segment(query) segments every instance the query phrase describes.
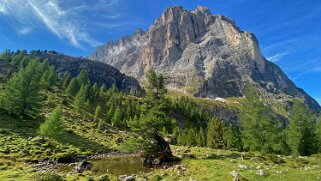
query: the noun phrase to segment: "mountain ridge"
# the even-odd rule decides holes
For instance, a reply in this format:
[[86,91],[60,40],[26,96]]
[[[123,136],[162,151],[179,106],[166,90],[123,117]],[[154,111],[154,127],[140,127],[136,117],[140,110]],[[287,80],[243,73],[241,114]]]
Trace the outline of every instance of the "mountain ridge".
[[249,84],[254,84],[258,89],[262,97],[267,98],[271,98],[285,103],[294,97],[302,99],[316,112],[320,112],[320,107],[318,103],[301,89],[296,87],[294,83],[289,79],[278,66],[264,58],[260,50],[259,43],[254,34],[241,30],[234,21],[223,15],[212,15],[211,11],[206,7],[198,6],[194,11],[189,11],[180,6],[174,6],[165,9],[161,16],[155,20],[155,21],[146,32],[138,29],[131,35],[122,37],[119,41],[110,42],[98,48],[89,58],[95,60],[102,61],[115,67],[124,73],[134,77],[140,81],[140,83],[144,83],[146,71],[152,68],[157,72],[163,74],[166,80],[166,85],[168,89],[186,93],[198,97],[214,98],[219,97],[242,97],[244,92],[245,87]]

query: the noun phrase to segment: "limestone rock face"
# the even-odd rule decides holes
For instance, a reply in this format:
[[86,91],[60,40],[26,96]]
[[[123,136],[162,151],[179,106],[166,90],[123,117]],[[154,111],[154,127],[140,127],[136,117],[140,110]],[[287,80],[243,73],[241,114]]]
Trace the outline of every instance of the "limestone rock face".
[[[136,93],[141,96],[144,92],[139,83],[135,78],[125,75],[115,68],[111,66],[101,62],[97,61],[91,61],[91,60],[79,57],[72,57],[57,53],[42,53],[44,52],[33,55],[36,57],[39,57],[41,60],[48,59],[49,64],[55,66],[55,72],[62,76],[68,72],[72,77],[76,77],[82,69],[88,72],[88,77],[93,84],[96,83],[100,86],[103,84],[108,88],[115,84],[118,89],[124,92],[132,93]],[[16,72],[18,68],[5,61],[0,59],[0,81],[3,81],[12,74]]]
[[262,97],[270,98],[283,99],[294,97],[298,97],[304,99],[307,104],[316,111],[320,110],[319,104],[302,90],[296,87],[294,83],[290,80],[287,77],[278,66],[268,61],[262,56],[257,39],[252,33],[244,32],[236,25],[234,21],[222,15],[213,15],[207,7],[198,7],[192,11],[186,10],[179,6],[175,6],[166,9],[163,13],[145,33],[140,28],[133,34],[129,36],[123,37],[118,41],[114,42],[110,42],[98,48],[90,57],[91,59],[101,61],[114,66],[122,72],[136,78],[142,83],[145,81],[145,72],[152,68],[157,72],[163,74],[166,80],[167,88],[200,97],[214,98],[219,97],[225,98],[234,96],[237,97],[243,96],[245,86],[248,84],[254,84],[260,91]]

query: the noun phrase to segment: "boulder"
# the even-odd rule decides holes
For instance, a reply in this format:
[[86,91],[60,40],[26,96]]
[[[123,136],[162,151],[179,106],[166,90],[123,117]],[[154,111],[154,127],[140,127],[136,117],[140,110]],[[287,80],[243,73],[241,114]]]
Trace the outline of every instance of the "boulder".
[[129,176],[125,175],[121,175],[119,176],[118,177],[118,181],[135,181],[136,180],[136,176],[134,175]]
[[93,166],[90,162],[86,161],[82,161],[80,164],[75,167],[74,166],[73,172],[80,173],[84,172],[86,170],[91,170]]
[[165,163],[171,162],[175,162],[181,160],[177,157],[173,156],[169,145],[160,135],[156,134],[155,134],[153,136],[153,144],[155,144],[156,149],[154,153],[142,153],[141,156],[143,161],[145,165],[159,165]]
[[124,142],[124,139],[121,137],[117,137],[115,141],[116,141],[117,144],[120,144]]

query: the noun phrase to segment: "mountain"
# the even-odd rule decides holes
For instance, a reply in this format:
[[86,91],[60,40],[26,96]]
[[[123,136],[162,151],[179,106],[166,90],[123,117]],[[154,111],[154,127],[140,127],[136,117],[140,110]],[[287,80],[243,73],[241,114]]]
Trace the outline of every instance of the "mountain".
[[[88,77],[92,83],[98,83],[98,85],[104,84],[108,87],[111,87],[114,83],[118,89],[127,92],[135,92],[139,95],[144,94],[144,90],[140,86],[139,82],[135,79],[133,77],[127,76],[115,68],[111,66],[101,62],[96,61],[92,61],[88,59],[80,57],[74,57],[61,54],[53,51],[45,52],[38,51],[34,51],[28,56],[33,57],[39,57],[41,60],[48,59],[49,64],[55,66],[55,70],[59,75],[63,75],[69,73],[71,77],[75,77],[79,74],[81,70],[86,70],[88,73]],[[14,67],[9,63],[5,61],[0,59],[0,81],[2,77],[8,77],[11,73],[15,71]]]
[[93,60],[102,61],[115,67],[124,73],[137,78],[141,83],[145,83],[145,72],[152,68],[157,72],[163,74],[166,80],[166,84],[168,89],[177,91],[199,97],[214,98],[239,97],[243,96],[246,85],[253,84],[258,88],[262,97],[286,103],[294,97],[302,98],[314,111],[320,112],[320,106],[316,101],[301,89],[297,88],[293,82],[289,79],[277,65],[265,59],[260,50],[258,41],[255,36],[251,33],[243,31],[238,27],[234,21],[222,15],[213,15],[208,8],[199,6],[195,10],[191,11],[186,10],[179,6],[175,6],[166,9],[163,13],[145,33],[139,28],[132,35],[123,37],[118,41],[108,43],[98,48],[89,58]]

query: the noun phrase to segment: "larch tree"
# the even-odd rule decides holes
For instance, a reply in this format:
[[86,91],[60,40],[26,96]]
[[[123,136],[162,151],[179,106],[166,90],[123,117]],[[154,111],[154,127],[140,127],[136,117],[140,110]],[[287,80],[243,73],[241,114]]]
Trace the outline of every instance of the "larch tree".
[[289,126],[287,130],[287,143],[289,146],[291,150],[293,155],[310,155],[316,152],[316,137],[313,122],[315,118],[311,110],[300,101],[299,100],[295,100],[293,106],[293,110],[292,108],[290,119]]
[[4,92],[3,96],[3,100],[4,108],[8,110],[10,113],[22,115],[35,114],[40,110],[42,97],[40,94],[41,86],[40,82],[41,76],[41,72],[39,68],[39,61],[31,60],[25,68],[20,68],[19,72],[13,75],[6,83]]

